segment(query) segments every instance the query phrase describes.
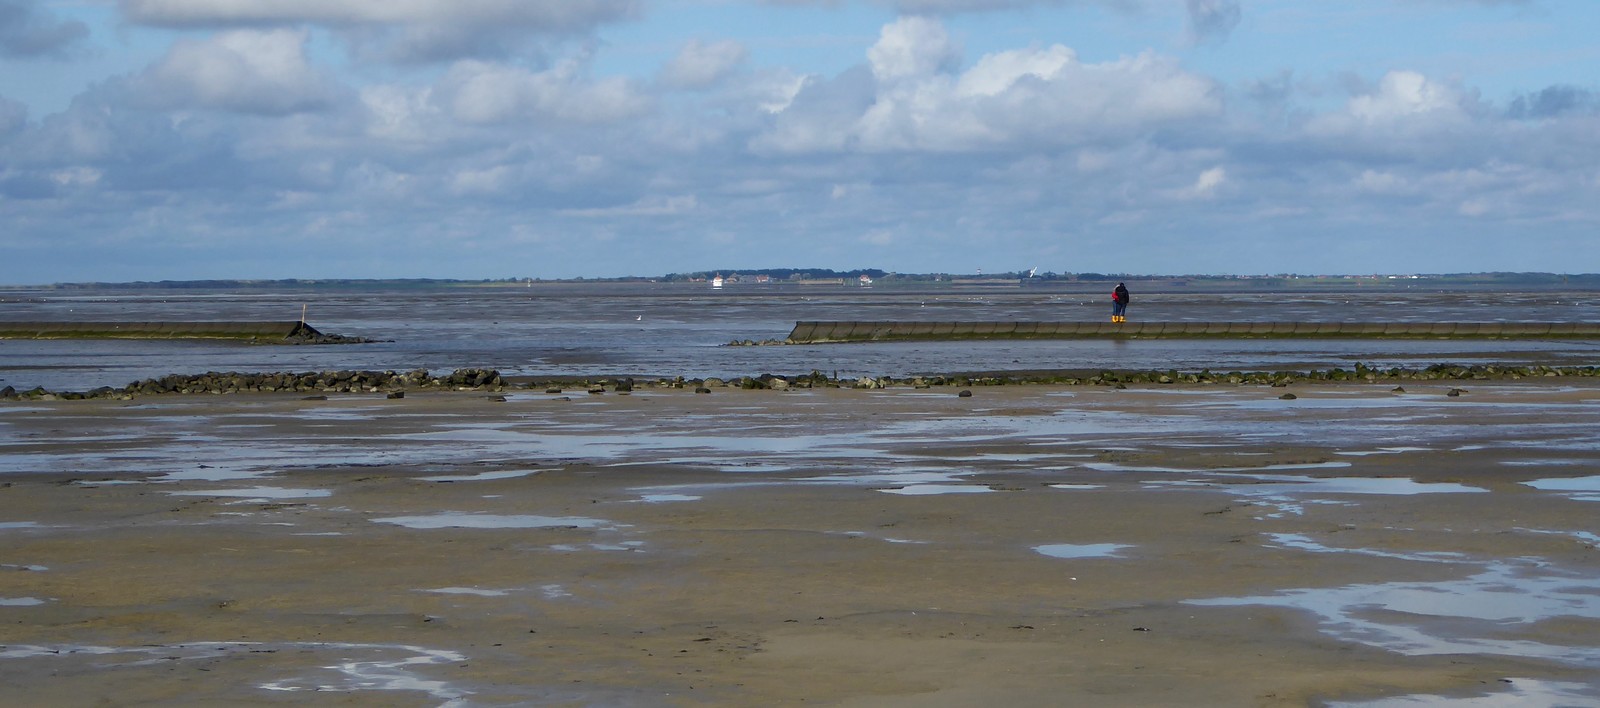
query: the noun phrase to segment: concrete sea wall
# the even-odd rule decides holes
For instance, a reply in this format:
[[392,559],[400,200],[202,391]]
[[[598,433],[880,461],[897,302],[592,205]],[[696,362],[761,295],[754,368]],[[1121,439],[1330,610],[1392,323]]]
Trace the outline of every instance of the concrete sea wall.
[[1118,324],[1107,322],[976,322],[798,321],[786,342],[793,344],[875,341],[1020,339],[1121,338],[1422,338],[1445,339],[1457,338],[1524,339],[1557,338],[1600,338],[1600,323],[1519,323],[1499,322],[1464,323],[1245,322],[1135,322]]

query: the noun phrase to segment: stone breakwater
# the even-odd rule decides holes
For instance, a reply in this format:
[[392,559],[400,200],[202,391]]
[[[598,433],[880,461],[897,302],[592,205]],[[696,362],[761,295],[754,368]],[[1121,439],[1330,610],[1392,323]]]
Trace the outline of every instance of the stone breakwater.
[[0,322],[0,339],[218,339],[263,344],[288,344],[292,345],[370,343],[371,339],[324,333],[302,321],[121,322],[81,322]]
[[40,388],[19,392],[9,386],[0,389],[0,400],[65,400],[103,398],[130,399],[136,396],[171,394],[291,393],[398,393],[408,390],[442,389],[451,390],[500,390],[506,383],[497,371],[485,369],[459,369],[447,375],[434,376],[424,369],[408,372],[347,370],[297,373],[262,373],[210,372],[194,375],[176,374],[133,382],[122,388],[102,387],[82,392],[53,392]]
[[1272,338],[1329,339],[1600,339],[1600,323],[1576,322],[1546,323],[1520,322],[1135,322],[1123,323],[1095,322],[967,321],[799,321],[784,342],[791,344],[816,344],[857,342],[1019,339],[1102,339],[1111,338],[1268,339]]
[[20,392],[9,386],[0,389],[0,401],[34,400],[131,399],[136,397],[169,394],[219,394],[290,393],[310,395],[380,393],[399,399],[405,392],[434,390],[500,392],[532,389],[549,394],[572,392],[627,394],[637,389],[692,389],[701,394],[719,388],[778,390],[821,388],[880,389],[898,387],[922,388],[1051,384],[1056,385],[1107,386],[1188,384],[1195,385],[1256,385],[1281,387],[1302,382],[1381,382],[1503,380],[1567,377],[1600,378],[1600,366],[1574,367],[1440,364],[1421,369],[1396,368],[1380,369],[1357,364],[1353,369],[1336,368],[1310,371],[1200,372],[1118,370],[1022,372],[843,378],[818,372],[788,376],[768,374],[730,378],[655,378],[638,380],[628,377],[509,380],[493,369],[468,368],[437,376],[421,369],[408,372],[351,370],[293,373],[259,373],[211,372],[195,375],[176,374],[134,382],[122,388],[104,387],[78,392],[59,392],[38,388]]

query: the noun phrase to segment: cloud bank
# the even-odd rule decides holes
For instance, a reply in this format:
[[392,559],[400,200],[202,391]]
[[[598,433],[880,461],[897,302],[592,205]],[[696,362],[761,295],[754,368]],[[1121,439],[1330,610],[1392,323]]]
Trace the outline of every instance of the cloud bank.
[[[1406,66],[1322,80],[1269,66],[1249,82],[1225,82],[1198,69],[1175,47],[1092,55],[1065,42],[1021,42],[976,52],[956,21],[927,13],[892,17],[865,38],[844,70],[821,73],[761,60],[751,41],[704,34],[661,44],[654,61],[629,74],[605,68],[619,48],[592,40],[595,28],[640,14],[637,3],[256,2],[251,0],[127,0],[121,6],[130,22],[186,29],[153,61],[87,87],[66,109],[34,116],[16,99],[0,98],[0,257],[48,280],[222,277],[479,277],[649,274],[723,266],[868,265],[912,272],[1038,266],[1055,271],[1218,273],[1484,270],[1600,270],[1589,241],[1600,218],[1600,100],[1594,86],[1561,82],[1495,100],[1459,76]],[[564,37],[536,53],[502,58],[466,52],[419,69],[404,59],[368,64],[353,37],[376,27],[425,32],[434,22],[453,27],[495,26]],[[1182,8],[1211,46],[1240,28],[1238,3],[1197,1]]]

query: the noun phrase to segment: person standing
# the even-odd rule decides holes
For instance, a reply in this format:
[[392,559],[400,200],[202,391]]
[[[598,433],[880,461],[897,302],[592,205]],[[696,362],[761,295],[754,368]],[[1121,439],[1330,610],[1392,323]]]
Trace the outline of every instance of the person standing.
[[1112,294],[1113,305],[1112,316],[1112,323],[1123,323],[1126,322],[1125,313],[1130,297],[1129,292],[1124,283],[1119,283],[1114,290]]

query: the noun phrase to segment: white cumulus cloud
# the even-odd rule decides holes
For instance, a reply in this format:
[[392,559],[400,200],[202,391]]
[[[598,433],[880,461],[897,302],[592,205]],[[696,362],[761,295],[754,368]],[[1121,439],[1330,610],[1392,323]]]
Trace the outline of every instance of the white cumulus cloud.
[[1352,99],[1349,105],[1349,114],[1365,122],[1375,123],[1418,114],[1440,111],[1451,111],[1459,107],[1460,94],[1451,88],[1430,81],[1419,73],[1408,71],[1394,71],[1388,73],[1381,79],[1377,90],[1373,93]]
[[770,131],[753,142],[758,149],[786,152],[829,151],[852,148],[868,151],[968,151],[997,148],[1081,144],[1102,139],[1123,139],[1168,123],[1214,119],[1222,111],[1221,89],[1210,79],[1185,71],[1173,60],[1149,52],[1104,63],[1083,63],[1072,49],[1061,45],[996,52],[980,58],[970,69],[957,73],[950,69],[959,53],[937,19],[904,18],[884,27],[879,40],[868,52],[871,86],[847,75],[831,83],[818,83],[797,95]]
[[1363,132],[1386,134],[1422,133],[1466,123],[1470,120],[1471,104],[1475,99],[1454,86],[1433,80],[1415,71],[1395,70],[1386,73],[1372,90],[1351,98],[1343,109],[1312,118],[1308,126],[1313,134],[1341,134]]
[[224,32],[204,40],[187,40],[176,43],[165,57],[134,79],[131,85],[142,103],[165,109],[197,108],[270,115],[280,115],[321,109],[333,100],[337,86],[330,76],[310,64],[305,53],[306,32],[283,29],[264,31],[246,30]]
[[1211,197],[1229,180],[1225,169],[1221,167],[1215,167],[1203,171],[1196,179],[1180,196],[1184,198],[1197,199],[1202,199]]
[[901,18],[883,27],[878,40],[868,51],[867,56],[874,75],[882,82],[930,75],[956,65],[961,59],[961,50],[951,39],[941,23],[931,18],[914,16]]
[[747,57],[748,51],[743,44],[732,40],[706,42],[696,39],[687,43],[673,59],[661,71],[661,80],[667,85],[678,88],[699,89],[712,86],[733,72]]
[[647,107],[648,99],[623,77],[611,77],[595,80],[589,76],[586,59],[574,58],[545,71],[533,71],[520,67],[466,59],[454,65],[442,81],[439,93],[447,98],[452,114],[459,120],[473,124],[497,124],[546,118],[587,123],[607,123],[637,114]]

